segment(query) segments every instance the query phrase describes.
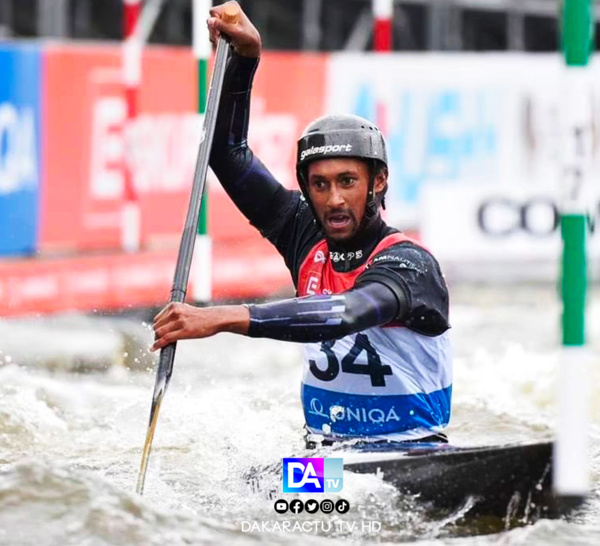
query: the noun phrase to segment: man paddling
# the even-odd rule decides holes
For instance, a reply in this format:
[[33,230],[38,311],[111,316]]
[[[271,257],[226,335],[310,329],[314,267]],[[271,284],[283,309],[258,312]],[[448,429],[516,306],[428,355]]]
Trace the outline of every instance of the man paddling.
[[344,114],[324,116],[311,123],[299,138],[297,154],[297,177],[301,192],[285,189],[253,154],[247,143],[251,89],[261,50],[260,34],[242,12],[236,23],[228,24],[221,19],[225,4],[212,9],[208,24],[213,41],[221,32],[231,40],[232,52],[227,68],[213,144],[210,165],[238,209],[279,251],[292,275],[298,298],[256,305],[237,305],[200,308],[185,304],[170,303],[154,319],[156,341],[151,349],[157,350],[180,339],[203,338],[224,332],[305,343],[305,368],[301,392],[307,431],[330,442],[357,438],[364,441],[446,441],[442,432],[450,418],[452,361],[448,335],[448,293],[438,263],[430,253],[408,237],[383,223],[380,213],[387,187],[388,170],[385,143],[380,130],[366,119]]

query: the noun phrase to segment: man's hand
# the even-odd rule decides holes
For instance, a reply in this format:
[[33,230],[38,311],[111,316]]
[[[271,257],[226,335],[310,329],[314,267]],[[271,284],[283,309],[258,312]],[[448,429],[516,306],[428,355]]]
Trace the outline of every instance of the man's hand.
[[230,332],[242,334],[247,334],[249,323],[249,310],[243,306],[220,306],[201,308],[181,303],[170,303],[158,313],[154,320],[155,341],[150,351],[155,351],[176,341],[183,339],[204,338],[212,336],[220,332]]
[[[238,3],[234,1],[230,1],[218,6],[214,7],[210,10],[210,17],[207,21],[211,42],[216,43],[217,40],[221,33],[227,36],[230,40],[237,54],[241,56],[255,58],[260,57],[261,47],[261,41],[260,34],[242,10]],[[231,9],[231,5],[235,5],[239,11],[239,15],[236,23],[227,23],[223,18],[223,14],[229,9]]]

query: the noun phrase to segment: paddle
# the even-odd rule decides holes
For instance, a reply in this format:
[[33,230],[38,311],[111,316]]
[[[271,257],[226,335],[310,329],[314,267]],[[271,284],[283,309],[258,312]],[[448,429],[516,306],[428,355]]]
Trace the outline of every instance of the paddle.
[[[186,294],[196,235],[202,198],[204,191],[209,158],[213,139],[225,68],[229,51],[229,45],[225,38],[219,37],[217,44],[215,61],[209,89],[203,128],[187,215],[181,239],[171,294],[170,302],[184,302]],[[146,472],[154,434],[162,401],[172,375],[176,346],[176,342],[161,349],[151,406],[150,417],[136,489],[139,494],[143,493]],[[235,23],[239,16],[239,6],[232,4],[225,9],[223,19],[229,23]]]

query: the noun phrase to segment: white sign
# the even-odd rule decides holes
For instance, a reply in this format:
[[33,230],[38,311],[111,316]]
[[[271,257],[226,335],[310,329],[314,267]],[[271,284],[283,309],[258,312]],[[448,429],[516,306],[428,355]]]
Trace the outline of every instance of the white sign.
[[[564,87],[565,76],[562,58],[557,54],[407,54],[373,55],[340,53],[333,55],[329,71],[327,111],[355,113],[369,119],[382,129],[388,146],[390,185],[387,197],[389,222],[401,228],[421,228],[420,205],[423,190],[430,186],[452,186],[470,183],[488,189],[516,188],[525,191],[557,191],[562,181],[564,118],[566,109]],[[595,120],[588,120],[587,126],[596,128],[596,136],[587,140],[595,143],[590,171],[591,179],[600,179],[598,128],[600,124],[600,62],[596,61],[590,65],[587,77],[589,91],[584,99],[593,103],[586,111]]]
[[[541,265],[550,266],[537,278],[547,278],[550,270],[553,276],[557,271],[562,249],[558,192],[525,189],[516,187],[503,188],[496,190],[468,184],[451,186],[430,186],[423,191],[421,212],[422,224],[421,235],[424,243],[442,264],[454,271],[486,265],[494,266],[500,274],[506,266],[521,265],[523,277],[536,278],[536,268]],[[589,233],[587,249],[590,261],[598,260],[600,256],[600,197],[590,198],[590,212],[588,216]],[[469,271],[461,271],[468,276],[472,276]]]

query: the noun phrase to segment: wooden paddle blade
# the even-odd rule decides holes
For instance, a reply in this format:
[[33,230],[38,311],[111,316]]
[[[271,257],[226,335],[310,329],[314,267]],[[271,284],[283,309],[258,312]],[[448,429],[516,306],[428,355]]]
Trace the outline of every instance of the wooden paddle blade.
[[151,407],[149,424],[142,456],[141,464],[136,487],[136,492],[142,495],[144,487],[145,478],[155,430],[161,405],[171,377],[176,349],[176,342],[161,349],[159,363],[155,383]]
[[150,423],[148,428],[142,456],[141,464],[136,487],[136,492],[141,495],[143,494],[146,473],[154,435],[155,430],[162,401],[164,394],[164,389],[159,394],[159,395],[156,401],[153,400]]

